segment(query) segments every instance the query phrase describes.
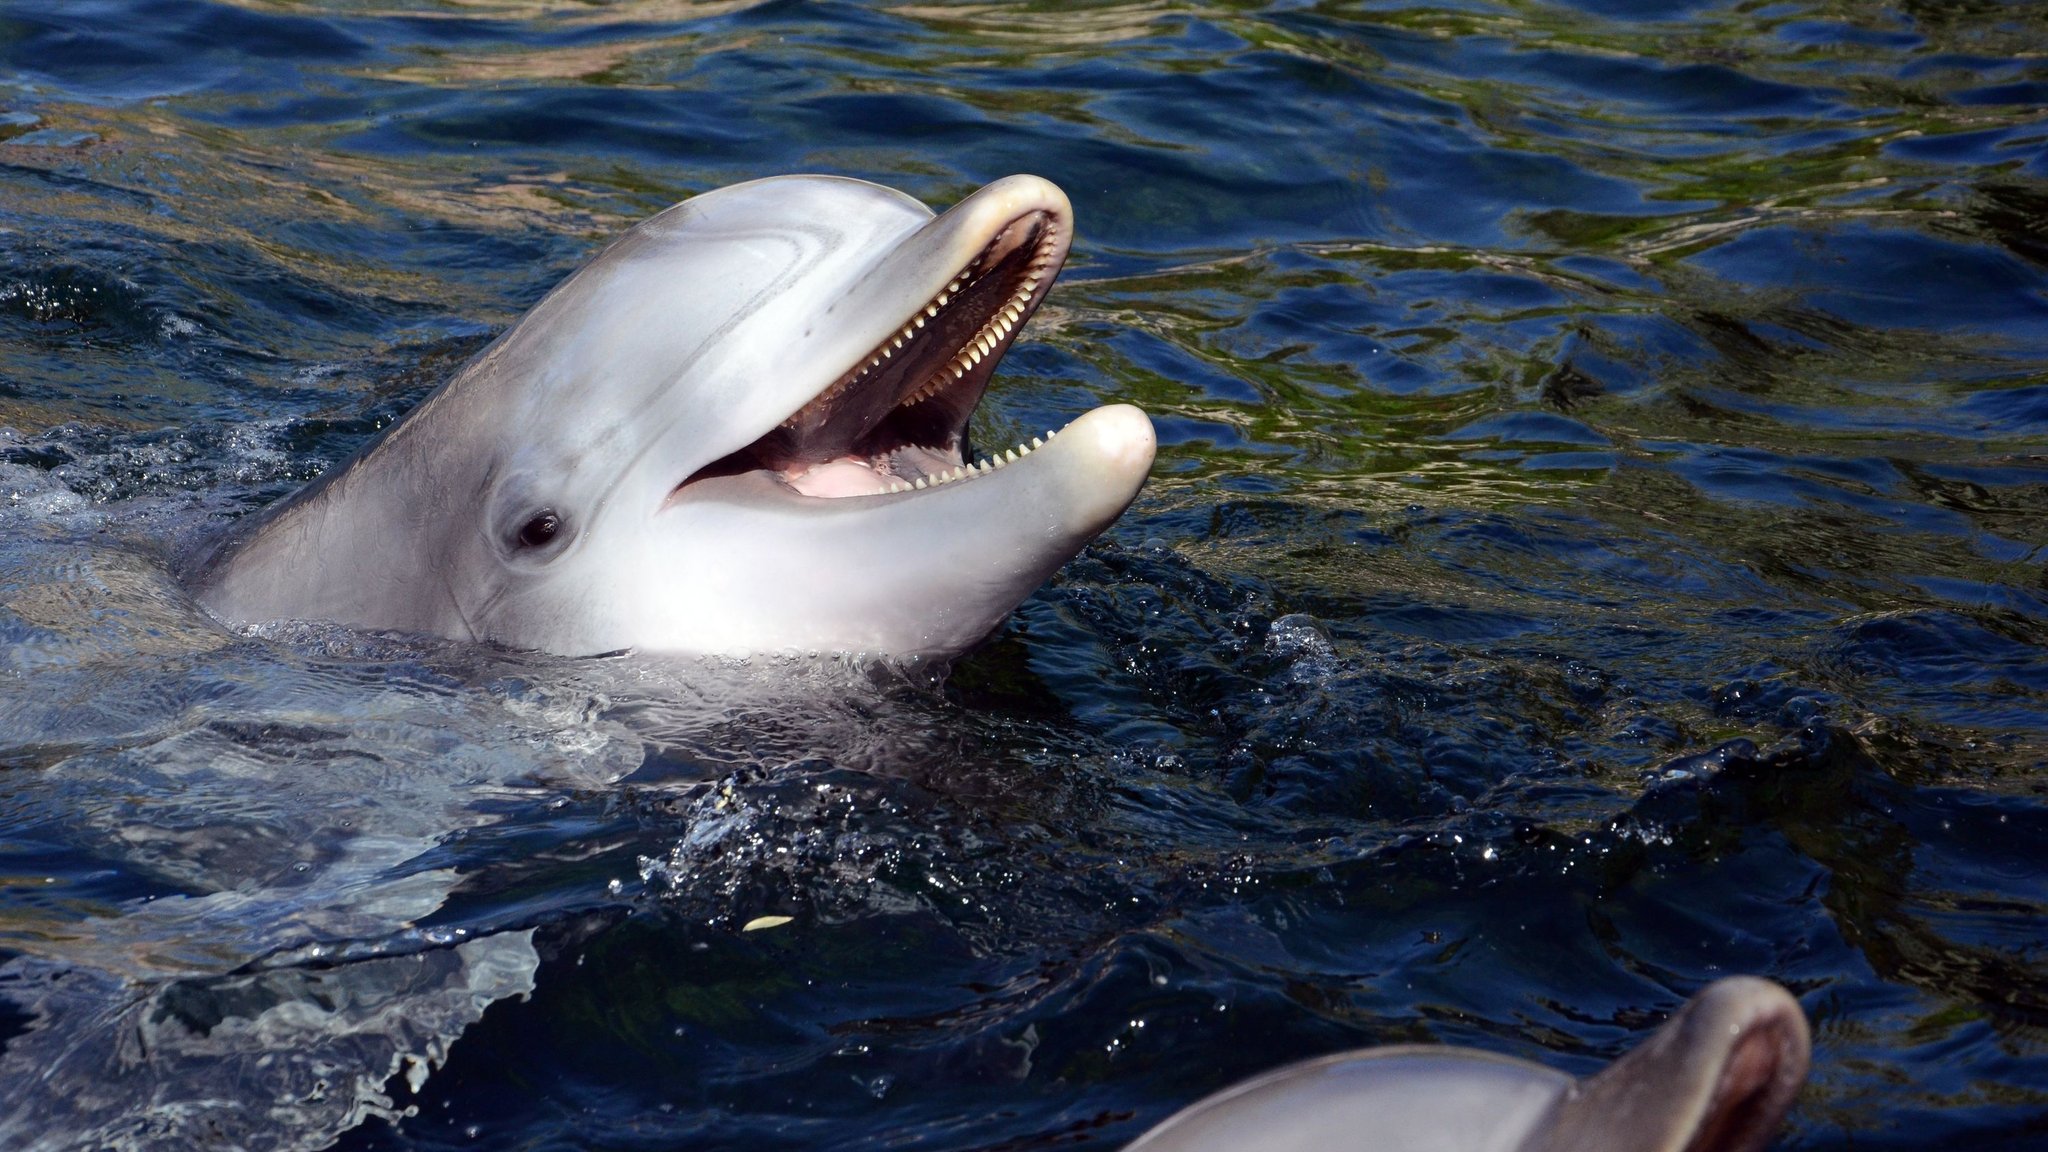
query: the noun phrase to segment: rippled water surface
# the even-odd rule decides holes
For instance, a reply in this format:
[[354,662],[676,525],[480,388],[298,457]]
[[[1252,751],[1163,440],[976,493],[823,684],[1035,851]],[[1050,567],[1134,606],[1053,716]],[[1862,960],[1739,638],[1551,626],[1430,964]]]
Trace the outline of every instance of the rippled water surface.
[[[1183,1102],[1282,1060],[1371,1043],[1444,1040],[1587,1072],[1638,1042],[1684,997],[1722,973],[1763,973],[1795,990],[1816,1026],[1816,1065],[1783,1147],[2025,1149],[2048,1141],[2048,15],[2008,3],[840,4],[114,1],[0,6],[0,1028],[8,1145],[39,1135],[342,1148],[1115,1148]],[[946,677],[884,669],[568,660],[316,628],[226,633],[183,597],[170,566],[225,523],[297,487],[389,424],[609,236],[679,198],[791,170],[856,174],[943,205],[1013,170],[1060,182],[1080,221],[1074,259],[975,419],[991,443],[1127,398],[1158,422],[1160,462],[1133,511]]]

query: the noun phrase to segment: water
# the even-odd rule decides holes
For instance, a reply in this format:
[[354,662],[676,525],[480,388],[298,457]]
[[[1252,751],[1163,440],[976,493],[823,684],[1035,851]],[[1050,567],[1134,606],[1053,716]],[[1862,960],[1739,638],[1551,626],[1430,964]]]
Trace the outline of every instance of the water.
[[[281,1146],[830,1149],[1121,1144],[1185,1101],[1287,1058],[1417,1039],[1475,1045],[1583,1073],[1635,1044],[1690,991],[1726,972],[1768,974],[1799,994],[1816,1027],[1816,1067],[1784,1148],[2035,1147],[2048,1140],[2048,266],[2048,15],[2000,3],[1038,5],[108,2],[0,8],[0,995],[12,1130],[246,1134]],[[224,522],[295,488],[388,424],[615,231],[693,192],[785,170],[858,174],[942,205],[1012,170],[1054,178],[1077,204],[1076,257],[975,419],[983,442],[1008,441],[1110,398],[1138,401],[1159,423],[1161,463],[1132,513],[947,676],[881,669],[572,661],[310,627],[234,636],[199,615],[166,572]]]

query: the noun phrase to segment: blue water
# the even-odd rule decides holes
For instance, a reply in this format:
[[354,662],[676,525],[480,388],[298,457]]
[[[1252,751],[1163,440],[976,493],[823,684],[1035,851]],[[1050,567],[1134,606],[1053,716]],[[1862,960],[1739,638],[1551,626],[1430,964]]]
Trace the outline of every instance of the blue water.
[[[1441,1040],[1587,1072],[1642,1040],[1682,998],[1723,973],[1767,974],[1797,993],[1815,1025],[1815,1066],[1782,1148],[2048,1146],[2048,62],[2048,9],[2000,3],[848,4],[510,1],[0,4],[0,1037],[0,1103],[32,1133],[199,1114],[266,1147],[768,1149],[1115,1147],[1201,1093],[1289,1059],[1371,1043]],[[1162,454],[1136,507],[951,673],[563,660],[313,627],[228,634],[185,601],[170,566],[226,523],[317,476],[407,409],[609,236],[682,197],[792,170],[855,174],[944,205],[1004,173],[1035,171],[1071,193],[1080,226],[1072,262],[976,416],[977,438],[1000,443],[1117,398],[1153,413]],[[261,1067],[231,1043],[238,1020],[309,1002],[333,1012],[302,1032],[265,1015],[283,1057]],[[383,1104],[343,1107],[352,1076],[383,1087]]]

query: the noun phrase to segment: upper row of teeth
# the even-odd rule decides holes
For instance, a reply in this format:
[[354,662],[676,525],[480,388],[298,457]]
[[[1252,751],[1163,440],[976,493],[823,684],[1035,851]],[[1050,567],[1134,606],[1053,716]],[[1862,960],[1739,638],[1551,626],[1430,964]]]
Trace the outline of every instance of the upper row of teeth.
[[[907,405],[924,401],[965,376],[966,372],[977,366],[1007,340],[1021,323],[1040,284],[1047,256],[1041,254],[1028,268],[1025,277],[1011,297],[991,318],[977,335],[960,350],[950,362],[935,372],[920,386],[904,397],[901,403]],[[950,295],[950,288],[915,321],[917,327],[922,327],[926,316],[934,316]],[[905,327],[904,338],[908,337],[912,329]],[[901,348],[900,338],[894,346]]]
[[[889,342],[873,350],[868,360],[851,371],[825,392],[806,405],[804,411],[821,404],[827,404],[878,368],[915,337],[916,332],[923,329],[928,319],[935,318],[940,311],[965,285],[980,262],[979,258],[959,274],[898,333],[892,336]],[[801,414],[801,410],[784,421],[785,426],[794,427]],[[928,394],[929,383],[918,391]]]
[[[964,348],[946,365],[934,372],[925,382],[898,402],[907,406],[930,398],[980,364],[1010,337],[1021,322],[1042,280],[1052,245],[1042,241],[1017,290]],[[981,264],[979,257],[947,285],[888,342],[872,351],[869,358],[811,404],[828,402],[881,366],[907,345],[971,280]],[[793,414],[784,424],[794,426],[798,415]]]
[[998,470],[1018,460],[1056,436],[1056,431],[1047,431],[1043,438],[1033,437],[1028,444],[1020,444],[1000,454],[989,456],[931,477],[922,477],[910,483],[892,482],[882,493],[892,494],[929,488]]

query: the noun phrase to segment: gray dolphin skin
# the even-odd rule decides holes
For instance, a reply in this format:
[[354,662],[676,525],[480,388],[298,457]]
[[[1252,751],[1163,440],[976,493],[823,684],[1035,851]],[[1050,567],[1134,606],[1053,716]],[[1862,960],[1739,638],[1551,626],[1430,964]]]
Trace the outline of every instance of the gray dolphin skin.
[[1053,434],[971,463],[965,458],[967,422],[1001,356],[1042,299],[1065,258],[1074,225],[1067,196],[1039,177],[1013,176],[985,186],[940,216],[901,192],[846,178],[795,175],[755,181],[699,195],[632,228],[555,289],[444,386],[350,461],[258,516],[198,563],[187,579],[202,606],[230,626],[313,619],[580,655],[629,649],[684,653],[848,652],[909,656],[958,653],[980,640],[1133,501],[1156,449],[1149,419],[1126,404],[1094,409]]
[[1642,1045],[1585,1081],[1522,1060],[1449,1047],[1399,1046],[1339,1054],[1283,1068],[1214,1094],[1169,1118],[1127,1147],[1125,1152],[1611,1152],[1758,1152],[1768,1146],[1805,1079],[1810,1055],[1809,1028],[1795,999],[1768,980],[1734,976],[1703,989]]

